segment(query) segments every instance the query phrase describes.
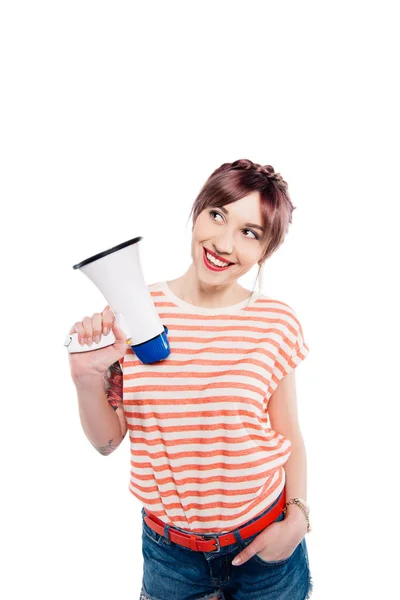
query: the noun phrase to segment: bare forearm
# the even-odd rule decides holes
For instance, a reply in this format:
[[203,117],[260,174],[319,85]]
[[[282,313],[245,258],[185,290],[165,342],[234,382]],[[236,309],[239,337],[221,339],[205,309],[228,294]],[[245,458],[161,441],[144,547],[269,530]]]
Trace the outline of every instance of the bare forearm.
[[92,375],[75,379],[74,382],[77,392],[78,399],[80,420],[85,434],[88,439],[100,454],[107,455],[114,451],[119,445],[123,438],[119,419],[115,411],[109,404],[105,390],[104,380],[101,375],[96,376]]
[[[291,454],[284,466],[286,477],[286,501],[292,498],[299,497],[303,499],[307,502],[307,462],[305,445],[302,435],[300,434],[291,437]],[[305,518],[298,506],[291,504],[287,508],[285,519],[296,521],[306,524]]]

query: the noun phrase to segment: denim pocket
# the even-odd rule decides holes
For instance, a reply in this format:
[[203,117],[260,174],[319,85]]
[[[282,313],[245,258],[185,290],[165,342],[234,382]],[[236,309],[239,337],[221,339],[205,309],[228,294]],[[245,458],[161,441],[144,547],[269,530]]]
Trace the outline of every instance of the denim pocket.
[[300,542],[293,551],[290,556],[283,559],[271,561],[268,561],[261,557],[258,553],[253,556],[254,559],[261,564],[271,567],[280,566],[282,566],[289,562],[295,555],[298,551],[300,547]]
[[152,541],[159,545],[163,545],[169,548],[171,547],[171,542],[162,535],[155,531],[148,525],[144,519],[146,515],[143,507],[142,510],[142,533],[148,538]]

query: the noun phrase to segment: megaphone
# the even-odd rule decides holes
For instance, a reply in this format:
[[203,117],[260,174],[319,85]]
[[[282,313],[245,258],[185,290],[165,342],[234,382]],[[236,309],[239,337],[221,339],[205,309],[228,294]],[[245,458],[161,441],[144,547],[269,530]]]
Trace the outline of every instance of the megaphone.
[[[148,364],[160,361],[168,357],[170,353],[170,348],[167,336],[168,330],[161,322],[150,293],[143,276],[139,258],[139,243],[143,238],[139,236],[95,255],[73,266],[73,269],[80,269],[98,288],[115,314],[117,324],[127,334],[127,342],[142,363]],[[64,343],[70,353],[91,351],[105,347],[116,342],[112,329],[107,335],[103,335],[98,343],[93,342],[91,346],[82,345],[78,342],[78,333],[68,334]]]

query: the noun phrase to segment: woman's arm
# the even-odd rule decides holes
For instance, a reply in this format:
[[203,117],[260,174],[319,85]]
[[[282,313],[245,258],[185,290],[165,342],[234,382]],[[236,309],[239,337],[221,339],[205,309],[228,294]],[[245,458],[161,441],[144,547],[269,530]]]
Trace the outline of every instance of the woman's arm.
[[[295,497],[303,498],[307,503],[307,463],[305,446],[300,427],[298,416],[295,371],[293,370],[282,378],[273,394],[269,400],[267,409],[272,429],[291,441],[291,453],[284,467],[286,476],[286,501]],[[307,533],[307,522],[304,515],[297,505],[288,505],[284,520],[289,523],[300,533]]]
[[[303,438],[300,431],[296,437],[291,439],[292,445],[291,454],[284,467],[286,475],[286,501],[292,498],[298,497],[304,499],[307,503],[307,467],[306,452]],[[284,520],[290,524],[303,538],[307,531],[307,521],[301,509],[293,504],[289,504],[287,508]]]
[[100,372],[98,376],[94,375],[82,376],[74,379],[78,400],[79,413],[82,427],[87,438],[100,454],[107,455],[114,451],[119,445],[123,438],[119,419],[108,401],[104,387],[104,379]]

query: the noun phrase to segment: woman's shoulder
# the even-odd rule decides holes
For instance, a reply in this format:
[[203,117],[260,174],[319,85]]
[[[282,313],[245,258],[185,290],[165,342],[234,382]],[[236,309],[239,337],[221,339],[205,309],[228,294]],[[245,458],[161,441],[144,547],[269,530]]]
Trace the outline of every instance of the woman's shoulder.
[[280,308],[284,308],[291,312],[295,312],[291,304],[275,296],[267,295],[263,293],[259,293],[257,300],[258,302],[262,302],[268,310],[269,309]]
[[285,301],[287,300],[282,299],[262,293],[260,293],[257,299],[257,306],[265,309],[266,313],[274,318],[278,318],[290,324],[300,324],[298,314],[292,303]]

